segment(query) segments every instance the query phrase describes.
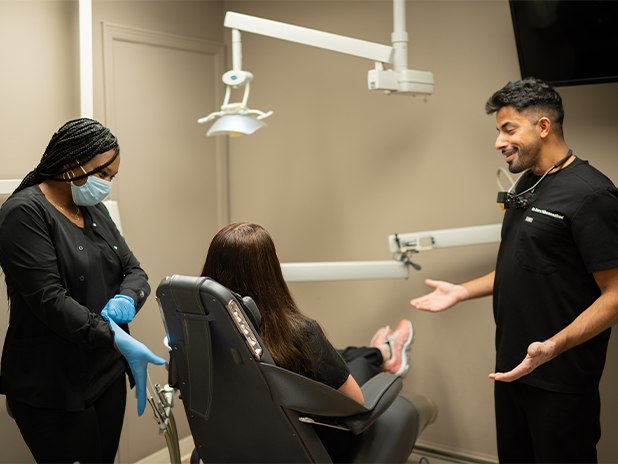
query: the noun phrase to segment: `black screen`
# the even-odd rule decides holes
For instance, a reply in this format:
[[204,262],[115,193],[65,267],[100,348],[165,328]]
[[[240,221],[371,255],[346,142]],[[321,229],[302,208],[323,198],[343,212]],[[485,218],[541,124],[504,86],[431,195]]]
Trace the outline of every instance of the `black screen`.
[[527,77],[534,77],[542,79],[555,86],[609,82],[618,81],[618,1],[612,0],[601,1],[591,0],[582,1],[570,0],[509,0],[522,78]]

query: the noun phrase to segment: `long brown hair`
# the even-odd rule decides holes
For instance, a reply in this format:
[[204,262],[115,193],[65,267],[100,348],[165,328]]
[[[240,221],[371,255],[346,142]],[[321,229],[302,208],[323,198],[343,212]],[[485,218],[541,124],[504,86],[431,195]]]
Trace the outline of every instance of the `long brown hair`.
[[277,365],[302,374],[313,371],[314,362],[309,355],[307,336],[308,319],[300,312],[283,277],[273,240],[265,229],[259,225],[250,223],[233,223],[220,230],[212,240],[201,275],[209,277],[242,296],[250,296],[255,302],[260,310],[262,318],[259,334]]

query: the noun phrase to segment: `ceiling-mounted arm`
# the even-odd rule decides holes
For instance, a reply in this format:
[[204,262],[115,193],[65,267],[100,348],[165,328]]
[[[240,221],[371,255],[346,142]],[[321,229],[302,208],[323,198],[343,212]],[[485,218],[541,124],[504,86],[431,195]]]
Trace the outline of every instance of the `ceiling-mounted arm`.
[[232,70],[238,71],[242,70],[242,47],[241,34],[238,29],[232,29]]
[[408,69],[408,34],[406,30],[406,19],[405,0],[393,0],[393,31],[391,38],[393,49],[392,69],[386,70],[376,63],[376,68],[368,72],[368,84],[370,89],[380,89],[389,93],[393,92],[398,94],[413,95],[429,95],[433,93],[434,85],[433,73]]
[[413,70],[408,69],[408,34],[406,30],[406,19],[405,0],[394,0],[393,5],[393,18],[394,30],[391,36],[391,40],[394,48],[393,69],[397,76],[397,88],[399,92],[414,94],[429,94],[433,93],[434,84],[433,75],[431,72]]
[[394,51],[393,62],[393,70],[398,71],[407,70],[408,66],[408,34],[406,29],[405,12],[405,0],[394,0],[393,7],[393,32],[391,35],[391,39]]
[[[242,69],[242,54],[240,32],[243,31],[368,59],[375,62],[375,67],[368,72],[368,88],[372,90],[382,90],[386,92],[411,95],[429,95],[433,92],[434,82],[432,72],[411,70],[407,68],[407,33],[405,29],[405,0],[394,0],[394,31],[392,35],[393,46],[385,45],[276,21],[233,12],[226,12],[223,26],[232,29],[232,53],[233,69],[223,74],[223,81],[226,86],[225,100],[220,110],[198,120],[198,123],[205,123],[217,119],[206,135],[235,135],[250,134],[266,124],[262,120],[271,115],[273,111],[265,113],[246,108],[252,74]],[[241,103],[229,103],[232,88],[244,87],[244,97]],[[385,69],[385,64],[393,65],[393,69]]]
[[[432,72],[408,70],[407,48],[408,36],[405,26],[405,0],[394,0],[393,7],[394,30],[392,37],[393,46],[389,46],[331,33],[233,12],[227,12],[224,21],[224,26],[229,28],[346,54],[371,60],[375,62],[375,69],[368,71],[368,88],[372,90],[380,90],[411,95],[421,94],[429,95],[433,92],[434,82]],[[384,69],[384,64],[391,64],[394,68],[388,70]]]
[[392,59],[392,47],[353,38],[303,27],[229,11],[225,14],[224,27],[297,43],[360,57],[375,61],[390,63]]

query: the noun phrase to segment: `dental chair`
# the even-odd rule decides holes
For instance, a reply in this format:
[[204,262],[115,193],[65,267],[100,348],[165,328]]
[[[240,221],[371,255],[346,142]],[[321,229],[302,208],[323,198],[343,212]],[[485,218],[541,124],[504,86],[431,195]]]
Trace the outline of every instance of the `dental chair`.
[[[403,385],[400,378],[388,373],[380,374],[361,386],[365,399],[365,405],[361,405],[331,387],[279,367],[273,361],[258,334],[261,313],[250,298],[238,298],[231,291],[209,278],[174,275],[163,279],[156,293],[166,327],[170,348],[169,385],[179,390],[195,445],[191,462],[242,463],[297,463],[364,462],[385,463],[406,462],[421,431],[436,418],[436,410],[432,403],[421,395],[408,399],[398,395]],[[330,455],[322,440],[326,436],[338,443],[346,442],[344,450],[335,456]]]

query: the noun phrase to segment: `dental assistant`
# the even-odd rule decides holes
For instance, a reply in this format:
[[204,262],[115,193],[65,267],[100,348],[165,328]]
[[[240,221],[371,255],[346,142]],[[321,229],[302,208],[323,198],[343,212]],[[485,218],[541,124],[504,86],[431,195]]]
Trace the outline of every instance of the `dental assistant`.
[[495,114],[498,133],[495,148],[503,155],[511,173],[522,173],[513,191],[503,198],[506,208],[495,272],[459,285],[427,279],[426,284],[435,291],[410,302],[417,309],[435,312],[445,310],[464,300],[492,295],[496,330],[496,371],[488,376],[495,381],[494,390],[499,462],[542,463],[597,462],[596,446],[601,434],[599,384],[603,372],[611,327],[618,322],[618,190],[607,177],[569,149],[563,134],[564,111],[561,96],[550,86],[535,78],[508,83],[486,102],[486,113]]
[[84,118],[67,122],[52,136],[38,166],[28,174],[0,209],[0,263],[5,276],[10,306],[10,318],[1,361],[0,389],[26,443],[37,462],[85,462],[114,463],[122,428],[126,401],[125,373],[139,366],[144,369],[134,377],[145,377],[146,362],[163,363],[143,345],[128,335],[128,325],[151,293],[146,274],[120,234],[101,200],[108,194],[120,164],[120,151],[116,137],[97,121]]

